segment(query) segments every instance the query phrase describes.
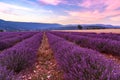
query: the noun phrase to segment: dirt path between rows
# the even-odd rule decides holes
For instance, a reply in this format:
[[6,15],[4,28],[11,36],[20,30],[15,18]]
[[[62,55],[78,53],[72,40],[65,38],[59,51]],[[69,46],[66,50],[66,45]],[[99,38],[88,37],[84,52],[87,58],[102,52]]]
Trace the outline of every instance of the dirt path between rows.
[[53,52],[52,51],[48,42],[47,36],[45,34],[44,32],[42,43],[39,49],[38,54],[38,60],[35,64],[35,66],[34,70],[31,71],[34,71],[23,76],[23,80],[63,80],[63,75],[61,71],[57,68],[57,64],[54,58]]
[[103,54],[106,58],[111,59],[118,64],[120,64],[120,57],[118,56],[113,56],[112,54],[108,54],[102,53],[102,56]]

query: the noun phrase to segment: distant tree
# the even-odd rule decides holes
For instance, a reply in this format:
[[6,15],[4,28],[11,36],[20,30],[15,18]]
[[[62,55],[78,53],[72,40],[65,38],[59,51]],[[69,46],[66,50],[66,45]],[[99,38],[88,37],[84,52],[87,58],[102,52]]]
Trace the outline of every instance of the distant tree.
[[103,26],[92,25],[88,25],[87,28],[88,29],[105,29],[105,27]]
[[80,25],[78,25],[78,29],[82,29],[82,26]]
[[0,30],[0,32],[4,32],[4,30]]

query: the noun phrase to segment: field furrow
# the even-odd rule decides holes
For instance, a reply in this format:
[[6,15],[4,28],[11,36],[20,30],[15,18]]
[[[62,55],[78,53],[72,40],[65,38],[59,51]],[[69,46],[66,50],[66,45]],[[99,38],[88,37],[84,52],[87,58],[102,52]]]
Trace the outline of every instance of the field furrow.
[[44,34],[43,37],[43,39],[40,47],[38,53],[37,58],[38,56],[37,63],[36,61],[35,66],[32,71],[27,73],[27,74],[23,76],[23,80],[63,80],[62,72],[57,68],[57,64],[55,59],[54,58],[53,51],[52,51],[48,42],[47,36]]

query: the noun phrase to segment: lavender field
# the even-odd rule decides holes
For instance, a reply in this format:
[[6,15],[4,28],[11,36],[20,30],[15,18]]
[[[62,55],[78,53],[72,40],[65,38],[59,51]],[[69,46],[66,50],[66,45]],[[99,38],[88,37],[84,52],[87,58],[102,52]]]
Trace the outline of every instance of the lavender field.
[[85,32],[75,32],[45,31],[38,31],[40,32],[35,31],[35,32],[30,31],[28,32],[0,32],[0,80],[120,80],[120,34],[118,33],[105,33]]

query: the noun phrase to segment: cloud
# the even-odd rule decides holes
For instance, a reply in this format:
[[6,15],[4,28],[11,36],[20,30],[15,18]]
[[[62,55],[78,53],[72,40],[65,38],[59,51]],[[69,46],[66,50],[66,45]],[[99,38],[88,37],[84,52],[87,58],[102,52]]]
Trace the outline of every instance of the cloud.
[[98,20],[104,17],[100,15],[98,11],[90,12],[92,11],[86,11],[80,12],[82,11],[78,12],[75,12],[71,11],[67,13],[72,17],[78,18],[84,20],[93,20],[91,19],[96,20]]
[[[110,20],[111,24],[113,20],[113,22],[120,20],[119,16],[118,18],[114,16],[120,15],[120,9],[119,11],[120,5],[120,0],[113,0],[115,1],[111,0],[82,0],[82,2],[80,2],[79,1],[78,6],[82,7],[83,10],[79,11],[66,11],[69,15],[67,19],[69,20],[71,19],[72,21],[76,23],[76,22],[83,23],[81,22],[86,23],[93,23],[100,22],[98,23],[103,22],[103,23],[105,22],[109,22]],[[65,21],[69,22],[67,20]],[[106,21],[107,19],[108,21]]]
[[64,2],[63,0],[37,0],[40,2],[46,4],[53,5],[57,5]]
[[118,14],[120,17],[120,11],[115,11],[117,10],[111,11],[107,11],[101,12],[98,10],[94,10],[96,11],[65,11],[69,14],[66,16],[57,17],[59,18],[59,22],[61,22],[65,24],[73,23],[86,24],[95,23],[93,24],[98,23],[102,23],[107,24],[105,23],[113,24],[111,23],[118,24],[119,19],[120,20],[119,16],[117,19]]
[[8,14],[13,15],[19,15],[18,11],[19,12],[20,11],[34,11],[32,9],[24,7],[19,6],[6,3],[2,2],[0,2],[0,13]]
[[8,3],[0,2],[0,9],[17,9],[21,10],[32,11],[32,9],[28,8],[15,5],[9,4]]
[[37,3],[39,2],[27,0],[21,0],[23,3],[28,4],[31,6],[37,7],[41,6]]
[[115,1],[111,0],[106,0],[105,3],[107,5],[106,10],[115,10],[119,8],[120,8],[120,0],[113,0]]
[[120,0],[113,0],[115,1],[111,0],[83,0],[82,2],[78,4],[78,5],[82,7],[91,9],[92,8],[96,8],[96,5],[98,10],[100,8],[104,6],[106,7],[103,7],[107,10],[114,10],[120,8]]
[[120,22],[120,15],[116,16],[110,17],[110,20],[113,21]]
[[[120,18],[120,0],[87,0],[34,0],[36,1],[30,0],[22,0],[21,4],[22,3],[25,3],[21,5],[23,6],[19,6],[15,4],[15,5],[3,2],[0,2],[0,18],[8,20],[21,21],[39,22],[55,23],[68,24],[72,24],[74,23],[79,24],[96,23],[107,23],[120,24],[119,22]],[[61,12],[59,13],[55,13],[60,9]],[[41,5],[40,4],[40,3],[45,4],[44,7]],[[28,4],[29,7],[25,7],[26,5],[24,4]],[[47,6],[47,9],[46,6],[47,5],[52,6],[52,7],[52,8],[50,7]],[[56,11],[56,8],[53,8],[54,7],[55,7],[58,6]],[[61,4],[63,5],[58,5]],[[39,1],[39,3],[37,2]],[[55,5],[53,6],[51,5]]]
[[48,14],[52,13],[52,10],[46,10],[41,8],[37,9],[39,8],[31,8],[20,6],[10,4],[2,2],[0,2],[0,13],[2,13],[12,15],[19,15],[23,16],[24,14],[24,16],[27,15],[31,15],[31,14],[35,15],[39,13],[40,14],[42,14],[45,13],[43,14],[48,13],[46,14],[50,13]]
[[0,2],[0,18],[2,19],[16,21],[20,21],[24,22],[22,21],[29,22],[47,22],[45,21],[52,19],[48,17],[54,14],[53,13],[51,10],[46,10],[42,8],[32,8],[21,6],[14,5],[2,2]]
[[101,6],[105,5],[103,3],[105,2],[102,0],[83,0],[82,2],[78,4],[80,6],[85,8],[89,8],[99,6],[103,5]]

